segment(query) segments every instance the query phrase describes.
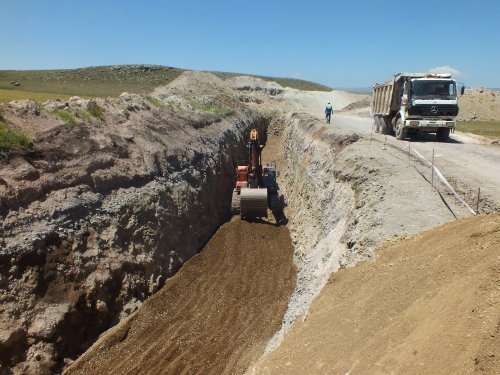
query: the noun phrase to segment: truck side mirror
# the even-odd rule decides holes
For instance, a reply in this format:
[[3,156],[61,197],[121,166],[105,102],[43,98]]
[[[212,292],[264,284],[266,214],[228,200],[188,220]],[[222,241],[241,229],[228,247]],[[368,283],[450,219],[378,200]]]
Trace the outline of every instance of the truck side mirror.
[[460,91],[460,95],[463,96],[465,91],[465,86],[462,86]]

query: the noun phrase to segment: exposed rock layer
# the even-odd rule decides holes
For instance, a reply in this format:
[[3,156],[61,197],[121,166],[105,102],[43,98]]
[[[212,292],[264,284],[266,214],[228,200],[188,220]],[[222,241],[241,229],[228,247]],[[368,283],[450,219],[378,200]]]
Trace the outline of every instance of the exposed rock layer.
[[[0,188],[2,223],[0,230],[0,302],[0,361],[3,369],[14,368],[14,372],[47,373],[62,365],[65,358],[73,358],[87,348],[104,329],[132,312],[187,260],[199,251],[222,222],[228,218],[235,160],[242,157],[244,135],[250,127],[265,128],[268,122],[256,112],[245,108],[216,77],[191,72],[154,97],[125,94],[116,99],[90,101],[74,98],[62,106],[76,120],[76,124],[63,123],[50,103],[44,107],[32,102],[13,102],[3,114],[10,125],[22,129],[25,120],[41,122],[35,131],[33,147],[1,161]],[[93,101],[101,110],[101,117],[88,116],[89,106]]]

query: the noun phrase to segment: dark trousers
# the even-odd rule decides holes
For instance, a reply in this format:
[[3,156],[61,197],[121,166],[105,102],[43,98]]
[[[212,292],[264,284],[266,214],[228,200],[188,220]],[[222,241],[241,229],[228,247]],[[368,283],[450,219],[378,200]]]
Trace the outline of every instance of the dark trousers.
[[324,112],[326,113],[326,117],[327,123],[330,123],[331,116],[331,112]]

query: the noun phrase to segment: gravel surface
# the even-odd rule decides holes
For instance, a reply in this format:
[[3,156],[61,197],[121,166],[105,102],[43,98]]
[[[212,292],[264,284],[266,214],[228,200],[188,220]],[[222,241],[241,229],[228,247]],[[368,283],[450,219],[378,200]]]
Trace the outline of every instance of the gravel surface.
[[[478,190],[480,186],[483,199],[480,203],[480,213],[493,212],[500,209],[500,146],[492,144],[478,142],[478,139],[461,133],[451,134],[451,141],[446,143],[436,141],[433,134],[418,139],[412,140],[410,148],[417,151],[429,161],[432,161],[432,154],[434,149],[434,164],[443,174],[446,178],[458,183],[451,184],[467,201],[469,205],[476,207]],[[385,143],[391,145],[393,149],[403,151],[399,153],[400,157],[404,157],[405,151],[407,155],[409,141],[401,141],[392,136],[386,136],[372,132],[373,119],[350,115],[340,114],[334,118],[334,124],[342,131],[352,131],[366,138],[371,138],[382,148]],[[429,179],[431,176],[430,167],[420,169]],[[440,189],[444,194],[447,189]]]
[[250,363],[258,358],[270,336],[277,330],[295,282],[295,267],[292,260],[293,248],[286,228],[264,223],[250,223],[234,218],[231,222],[224,224],[210,240],[200,254],[189,260],[173,278],[169,279],[165,286],[145,303],[135,314],[114,328],[93,345],[65,374],[171,374],[175,373],[204,374],[226,374],[243,373]]

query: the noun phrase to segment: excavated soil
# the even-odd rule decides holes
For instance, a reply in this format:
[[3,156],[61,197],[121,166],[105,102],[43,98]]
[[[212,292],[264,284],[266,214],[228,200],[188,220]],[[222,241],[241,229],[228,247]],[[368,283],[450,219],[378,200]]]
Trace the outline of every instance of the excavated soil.
[[224,224],[209,241],[201,253],[189,260],[180,270],[160,291],[147,300],[139,310],[102,337],[64,373],[69,374],[222,374],[243,373],[251,363],[261,355],[268,340],[279,327],[289,299],[295,284],[296,270],[292,260],[293,248],[287,228],[259,222],[245,222],[235,218],[230,222]]
[[296,323],[281,345],[258,365],[252,374],[500,374],[500,214],[459,220],[409,238],[397,238],[378,248],[376,260],[363,262],[354,267],[334,273],[320,295],[313,303],[308,315]]

